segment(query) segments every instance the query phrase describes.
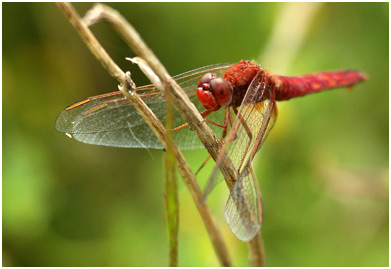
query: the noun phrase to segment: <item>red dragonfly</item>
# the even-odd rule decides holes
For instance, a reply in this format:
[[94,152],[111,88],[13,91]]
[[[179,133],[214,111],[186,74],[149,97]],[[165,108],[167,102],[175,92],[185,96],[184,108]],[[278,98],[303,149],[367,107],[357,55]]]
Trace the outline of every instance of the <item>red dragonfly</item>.
[[[174,77],[200,111],[206,121],[212,123],[211,127],[215,132],[222,130],[223,149],[232,160],[238,176],[228,198],[224,211],[228,225],[237,238],[243,241],[249,241],[258,233],[263,219],[262,202],[257,180],[252,167],[252,161],[256,153],[272,128],[277,115],[276,101],[280,101],[338,87],[351,87],[357,83],[367,79],[366,75],[358,71],[348,70],[324,72],[291,77],[273,75],[251,62],[243,60],[235,64],[216,64],[189,71]],[[68,106],[58,117],[56,123],[57,130],[85,143],[118,147],[163,149],[162,145],[129,101],[118,91],[84,99]],[[161,121],[165,122],[166,103],[164,95],[152,85],[137,87],[135,90]],[[174,139],[179,148],[185,150],[203,148],[195,134],[187,128],[183,128],[186,124],[177,113],[174,117],[175,130]],[[223,177],[217,176],[219,160],[204,190],[204,198]],[[231,115],[231,109],[235,115]]]

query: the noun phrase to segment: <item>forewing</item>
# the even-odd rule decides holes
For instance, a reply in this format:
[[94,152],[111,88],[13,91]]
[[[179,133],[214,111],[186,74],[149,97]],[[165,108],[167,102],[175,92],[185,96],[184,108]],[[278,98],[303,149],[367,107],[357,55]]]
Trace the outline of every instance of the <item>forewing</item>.
[[260,74],[259,77],[254,79],[247,92],[239,109],[233,126],[230,132],[228,139],[232,143],[228,143],[226,151],[231,158],[235,166],[238,170],[239,175],[250,161],[251,162],[259,148],[274,124],[276,114],[273,112],[275,102],[274,100],[273,89],[265,86],[267,85],[263,82],[263,78]]
[[[120,147],[141,148],[164,148],[136,110],[124,96],[119,92],[111,93],[88,98],[75,103],[67,107],[59,116],[56,121],[56,127],[58,131],[70,134],[76,139],[82,142],[92,144]],[[183,73],[174,77],[180,86],[181,86],[200,112],[202,112],[203,108],[195,94],[198,82],[201,76],[206,73],[211,72],[221,77],[232,64],[218,64],[208,66]],[[166,109],[165,106],[165,99],[161,92],[152,85],[138,87],[136,91],[156,115],[163,124],[165,124]],[[174,133],[175,142],[182,149],[194,149],[203,147],[193,132],[188,128],[182,128]],[[179,126],[185,123],[178,113],[174,114],[174,125]],[[211,118],[216,118],[219,113],[215,113]],[[212,127],[216,132],[220,128]]]
[[[253,80],[249,87],[240,107],[236,118],[221,153],[226,152],[231,159],[238,173],[241,174],[246,165],[253,160],[255,154],[271,129],[274,123],[276,116],[275,104],[273,90],[264,83],[264,77],[263,73],[259,73]],[[222,180],[223,178],[219,172],[219,157],[216,166],[212,173],[204,190],[204,198],[209,194],[216,184]]]
[[[252,161],[254,157],[273,125],[277,114],[275,108],[274,92],[272,88],[268,87],[264,82],[264,76],[261,72],[253,80],[249,87],[238,112],[234,123],[230,131],[228,138],[228,142],[221,151],[225,151],[231,159],[239,175],[232,189],[225,208],[225,217],[230,228],[237,238],[243,241],[249,241],[256,235],[260,228],[262,217],[262,202],[258,185],[255,174],[252,169]],[[204,192],[204,197],[209,193],[222,177],[217,174],[219,164],[218,162]]]
[[251,166],[245,168],[243,172],[239,176],[228,198],[224,211],[225,218],[231,230],[238,239],[242,241],[249,241],[257,234],[261,226],[263,215],[263,209],[261,196],[259,191],[258,182]]

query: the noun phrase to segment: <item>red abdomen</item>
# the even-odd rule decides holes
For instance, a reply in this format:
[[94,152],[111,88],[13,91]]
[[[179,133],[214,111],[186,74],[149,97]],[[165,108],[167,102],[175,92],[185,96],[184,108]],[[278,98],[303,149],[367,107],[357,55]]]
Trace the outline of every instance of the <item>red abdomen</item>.
[[275,81],[277,87],[275,92],[276,96],[276,100],[280,101],[320,91],[327,89],[342,87],[350,87],[364,80],[368,79],[367,75],[358,71],[348,70],[339,71],[323,72],[298,76],[290,77],[274,75],[273,77]]

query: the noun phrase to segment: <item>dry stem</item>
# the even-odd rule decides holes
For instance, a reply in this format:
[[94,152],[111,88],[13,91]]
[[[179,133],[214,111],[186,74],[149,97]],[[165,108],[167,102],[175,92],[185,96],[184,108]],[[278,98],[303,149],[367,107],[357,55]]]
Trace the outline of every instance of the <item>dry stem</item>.
[[[134,51],[147,61],[153,70],[159,77],[167,91],[172,94],[174,104],[181,113],[200,137],[204,145],[217,144],[217,140],[210,128],[204,124],[202,124],[203,120],[197,110],[180,88],[171,78],[152,52],[146,46],[136,31],[115,10],[99,4],[95,9],[106,10],[94,18],[99,18],[104,17],[111,22],[119,33],[128,33],[126,34],[121,34]],[[72,25],[76,28],[79,34],[88,47],[95,56],[109,72],[111,76],[117,79],[122,85],[121,90],[124,95],[133,105],[165,147],[167,146],[165,140],[166,134],[166,130],[159,120],[138,95],[134,93],[131,85],[130,76],[127,77],[123,71],[119,68],[102,47],[91,32],[86,24],[78,15],[71,5],[67,3],[58,3],[59,7],[64,11]],[[221,264],[225,266],[231,266],[231,262],[221,234],[211,213],[210,209],[206,203],[202,203],[202,194],[200,189],[193,174],[179,149],[173,144],[173,151],[178,161],[177,162],[178,169],[193,198],[206,227]],[[217,158],[220,147],[208,147],[213,158]],[[235,170],[231,168],[231,172],[225,172],[225,176],[234,180],[235,176]]]
[[[99,20],[105,20],[110,23],[113,27],[133,51],[146,61],[147,64],[158,77],[167,93],[172,95],[173,104],[192,129],[197,135],[208,151],[211,156],[216,160],[220,154],[221,146],[213,132],[204,121],[202,117],[195,106],[177,83],[171,77],[152,51],[148,47],[134,28],[115,10],[107,6],[100,4],[96,4],[93,9],[88,12],[85,19],[91,24]],[[221,164],[220,168],[229,187],[233,186],[237,177],[237,173],[230,159],[226,154],[222,154],[219,158],[221,158]]]

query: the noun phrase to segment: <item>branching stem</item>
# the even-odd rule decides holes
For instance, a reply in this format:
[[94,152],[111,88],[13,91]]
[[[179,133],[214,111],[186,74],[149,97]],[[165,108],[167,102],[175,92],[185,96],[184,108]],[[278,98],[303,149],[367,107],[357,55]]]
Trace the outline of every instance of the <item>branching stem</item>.
[[[217,144],[217,139],[207,125],[202,123],[202,118],[187,96],[175,81],[171,78],[167,72],[131,25],[116,11],[104,5],[96,5],[87,15],[87,20],[90,24],[104,18],[111,23],[133,50],[145,60],[152,69],[158,76],[164,89],[159,89],[172,94],[172,99],[174,104],[197,134],[202,134],[200,138],[203,143],[208,145],[212,141]],[[122,84],[121,91],[137,110],[161,142],[166,148],[166,130],[160,121],[138,95],[133,92],[130,80],[130,75],[127,76],[114,62],[100,44],[90,30],[87,24],[80,17],[70,3],[58,3],[58,5],[64,12],[87,46],[95,56],[114,78]],[[172,149],[177,160],[177,167],[180,174],[191,194],[204,223],[221,264],[224,266],[232,266],[226,245],[219,230],[208,205],[202,202],[202,193],[194,175],[191,171],[184,157],[175,144],[173,144]],[[220,149],[213,146],[212,157],[217,158]],[[234,169],[230,173],[234,176]]]

